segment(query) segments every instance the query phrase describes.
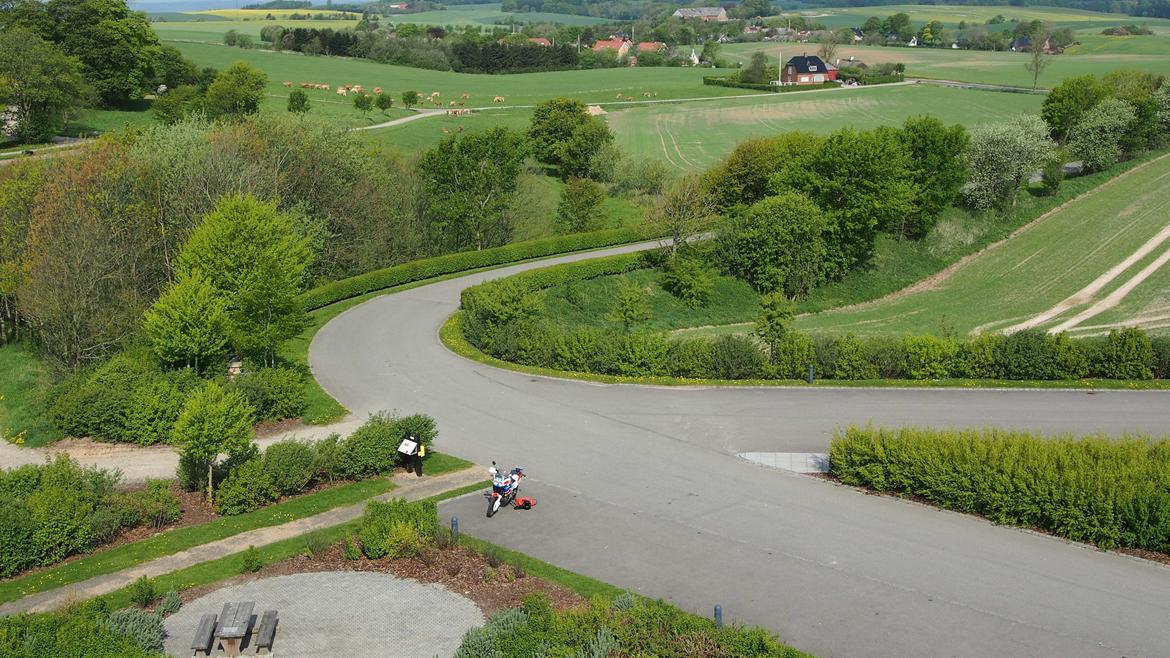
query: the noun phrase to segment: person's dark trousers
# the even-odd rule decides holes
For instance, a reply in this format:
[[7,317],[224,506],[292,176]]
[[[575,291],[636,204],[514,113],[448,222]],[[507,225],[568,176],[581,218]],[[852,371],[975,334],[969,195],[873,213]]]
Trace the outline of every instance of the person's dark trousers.
[[413,467],[418,477],[421,477],[423,474],[423,457],[422,457],[416,453],[413,457]]

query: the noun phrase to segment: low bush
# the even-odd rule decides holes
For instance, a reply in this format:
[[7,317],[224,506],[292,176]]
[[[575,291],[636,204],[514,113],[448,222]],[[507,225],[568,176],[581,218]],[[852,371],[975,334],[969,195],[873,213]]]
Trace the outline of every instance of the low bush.
[[137,645],[134,640],[111,630],[107,620],[111,616],[105,599],[98,598],[60,611],[0,617],[0,656],[40,657],[129,658],[160,658],[163,654],[157,651],[148,651]]
[[241,565],[241,573],[254,573],[260,570],[264,565],[264,561],[263,557],[255,547],[250,545],[243,553]]
[[130,639],[139,647],[145,651],[152,652],[159,652],[163,650],[165,634],[161,615],[134,608],[126,608],[111,613],[106,622],[107,628],[114,634]]
[[144,575],[131,583],[129,596],[131,603],[144,608],[150,606],[158,597],[153,580]]
[[391,559],[420,556],[426,549],[428,541],[415,527],[403,521],[394,521],[388,531],[383,546],[384,557]]
[[342,540],[341,550],[343,559],[353,561],[360,559],[361,555],[361,551],[355,542],[353,536],[346,532]]
[[711,341],[705,338],[683,338],[685,339],[671,341],[668,348],[667,361],[670,376],[703,379],[712,377],[713,353]]
[[276,500],[279,496],[279,492],[268,472],[261,457],[247,461],[235,467],[217,489],[215,502],[217,513],[227,516],[233,516],[256,510]]
[[138,522],[150,524],[156,530],[177,521],[181,515],[181,502],[178,496],[173,492],[169,481],[148,479],[145,487],[128,495],[129,501],[136,511]]
[[263,455],[263,469],[272,485],[280,496],[290,496],[301,492],[310,486],[318,471],[318,454],[310,443],[290,439],[274,443],[266,448]]
[[714,292],[716,271],[701,259],[679,256],[665,271],[662,276],[662,287],[690,308],[695,309],[705,306]]
[[120,441],[127,439],[127,413],[131,408],[137,391],[154,386],[163,375],[149,350],[131,350],[116,355],[99,366],[79,372],[65,379],[52,394],[53,401],[49,409],[50,420],[64,436],[89,437],[101,440]]
[[437,507],[433,501],[408,502],[403,499],[393,499],[386,502],[372,501],[366,505],[359,531],[363,552],[366,557],[373,559],[384,557],[398,544],[391,544],[392,535],[396,536],[395,543],[403,538],[404,531],[396,528],[403,526],[410,528],[418,537],[420,542],[428,542],[437,528]]
[[749,338],[737,335],[726,335],[718,338],[714,341],[712,348],[712,361],[711,372],[713,377],[719,379],[748,379],[760,377],[763,373],[765,361],[763,353],[756,343]]
[[370,416],[366,422],[342,441],[338,446],[336,462],[340,476],[351,478],[361,478],[390,472],[399,462],[397,449],[403,438],[403,434],[396,418],[388,414],[381,412]]
[[1094,375],[1104,378],[1115,379],[1148,380],[1153,378],[1156,359],[1153,346],[1149,337],[1144,331],[1135,328],[1113,329],[1102,347],[1094,356],[1091,366]]
[[177,590],[171,588],[164,596],[157,610],[166,617],[179,611],[181,607],[181,600]]
[[996,430],[942,430],[911,428],[894,429],[853,426],[835,436],[830,447],[832,470],[843,482],[923,498],[943,507],[982,515],[996,523],[1044,529],[1072,540],[1091,542],[1105,548],[1123,546],[1170,553],[1170,443],[1131,438],[1117,440],[1096,436],[1081,438],[1062,436],[1050,438],[1024,432]]
[[259,420],[273,421],[303,416],[306,406],[304,375],[299,369],[282,366],[265,368],[250,366],[232,380],[231,387],[241,392],[256,411],[256,415]]

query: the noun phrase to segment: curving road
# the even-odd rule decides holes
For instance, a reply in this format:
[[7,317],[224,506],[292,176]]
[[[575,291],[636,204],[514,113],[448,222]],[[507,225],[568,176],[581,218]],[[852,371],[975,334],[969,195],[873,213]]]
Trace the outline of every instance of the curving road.
[[311,347],[310,364],[319,382],[357,415],[383,409],[430,413],[440,422],[442,449],[482,462],[522,463],[531,476],[525,490],[541,502],[532,512],[509,512],[484,520],[482,499],[472,496],[444,504],[443,514],[458,514],[462,529],[554,563],[706,614],[719,602],[731,621],[764,625],[804,650],[831,656],[1170,656],[1170,568],[963,516],[745,463],[734,455],[746,451],[825,451],[834,426],[851,422],[1015,427],[1042,430],[1170,432],[1170,396],[1156,392],[679,388],[602,385],[534,377],[470,362],[444,349],[436,331],[457,305],[461,288],[532,267],[629,250],[625,248],[542,261],[455,279],[373,299],[343,314],[321,329]]

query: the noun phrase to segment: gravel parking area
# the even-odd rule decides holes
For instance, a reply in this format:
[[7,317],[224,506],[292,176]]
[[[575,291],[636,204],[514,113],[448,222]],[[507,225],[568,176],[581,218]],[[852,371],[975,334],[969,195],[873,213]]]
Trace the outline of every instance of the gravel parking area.
[[[256,624],[265,610],[276,609],[280,615],[272,653],[281,658],[344,656],[351,658],[380,658],[386,656],[427,658],[453,656],[465,632],[483,623],[482,613],[473,602],[440,586],[373,572],[319,572],[279,576],[222,588],[189,603],[165,622],[167,632],[166,649],[170,655],[183,658],[191,655],[190,643],[201,616],[209,612],[219,614],[225,602],[255,601]],[[245,652],[251,654],[253,649],[245,644]]]

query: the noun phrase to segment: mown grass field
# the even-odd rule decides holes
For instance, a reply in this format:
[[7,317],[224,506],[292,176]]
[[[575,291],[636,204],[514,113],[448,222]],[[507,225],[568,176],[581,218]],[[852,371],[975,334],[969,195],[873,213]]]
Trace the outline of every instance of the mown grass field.
[[52,379],[46,365],[24,344],[0,346],[0,440],[14,441],[32,447],[46,444],[57,438],[56,433],[45,414],[45,399]]
[[260,42],[260,32],[263,27],[276,24],[289,28],[343,29],[352,28],[358,24],[358,20],[281,20],[269,21],[258,19],[248,20],[218,20],[171,22],[155,21],[152,26],[163,41],[192,41],[214,43],[222,43],[225,34],[230,30],[234,30],[238,33],[252,36],[257,47],[263,47],[267,44]]
[[1151,25],[1170,25],[1170,21],[1132,17],[1125,15],[1043,6],[1003,6],[923,5],[899,5],[816,9],[800,12],[814,20],[831,28],[861,26],[871,15],[881,18],[898,13],[906,13],[916,26],[937,19],[948,27],[955,28],[961,20],[969,24],[985,24],[987,20],[1000,15],[1007,19],[1003,24],[985,26],[989,29],[1013,29],[1015,24],[1011,20],[1027,21],[1038,20],[1049,23],[1056,27],[1070,27],[1076,29],[1099,28],[1126,23],[1143,23]]
[[[936,333],[945,325],[961,334],[1004,330],[1031,321],[1040,329],[1065,328],[1076,334],[1099,333],[1117,325],[1146,327],[1155,333],[1167,333],[1165,258],[1170,258],[1170,195],[1165,194],[1165,186],[1170,179],[1170,156],[1163,156],[1073,201],[1013,237],[981,253],[943,278],[918,286],[917,290],[868,304],[800,317],[796,326],[813,332],[869,334]],[[1108,314],[1080,315],[1114,294],[1122,295]],[[1040,315],[1066,301],[1067,308],[1045,319]]]
[[900,124],[910,115],[931,114],[947,122],[976,126],[995,122],[1023,112],[1038,112],[1042,96],[947,88],[931,85],[897,85],[862,88],[789,93],[733,100],[667,105],[636,106],[612,112],[607,117],[620,145],[628,152],[644,157],[658,158],[678,170],[700,170],[715,164],[743,140],[795,130],[806,130],[825,133],[844,126],[860,128]]

